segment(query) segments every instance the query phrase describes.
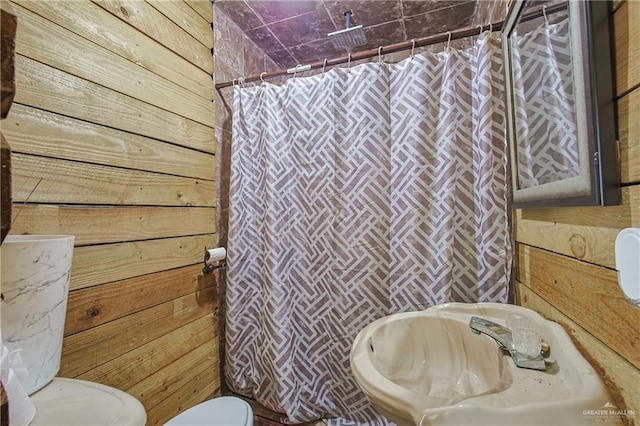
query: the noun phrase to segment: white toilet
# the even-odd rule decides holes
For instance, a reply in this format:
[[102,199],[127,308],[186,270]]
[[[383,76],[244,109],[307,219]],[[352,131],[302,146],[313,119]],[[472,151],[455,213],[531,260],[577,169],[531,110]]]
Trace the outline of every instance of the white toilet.
[[[134,397],[120,390],[97,383],[80,380],[54,377],[59,371],[70,274],[74,243],[74,236],[32,235],[10,236],[0,246],[1,264],[11,266],[0,268],[0,280],[3,295],[0,312],[1,333],[0,342],[7,337],[6,350],[3,342],[3,363],[8,361],[10,352],[19,351],[21,355],[20,366],[7,365],[7,369],[27,372],[18,379],[22,387],[35,407],[35,415],[29,426],[88,426],[116,425],[121,426],[145,426],[147,418],[143,405]],[[204,402],[185,411],[169,421],[169,425],[253,426],[253,417],[251,407],[241,399],[233,397],[222,397]],[[21,412],[30,416],[33,412],[30,408]]]
[[[24,399],[26,394],[35,408],[35,415],[29,424],[33,426],[42,425],[104,425],[145,426],[147,413],[141,403],[134,397],[118,389],[92,382],[54,377],[59,371],[70,274],[74,245],[74,237],[61,235],[9,235],[0,247],[1,264],[0,279],[2,294],[0,315],[3,344],[3,369],[16,371],[13,376],[20,384],[21,392],[13,393],[15,414],[24,422],[33,415],[32,407]],[[11,353],[20,353],[19,365],[11,365]],[[12,397],[7,390],[10,414]]]
[[[29,397],[36,408],[36,416],[29,426],[51,426],[55,425],[66,426],[144,426],[147,419],[145,409],[137,399],[123,391],[96,383],[74,379],[54,378],[50,383]],[[181,413],[169,421],[165,425],[181,426],[253,426],[253,414],[250,405],[240,398],[225,396],[203,402]]]
[[51,382],[31,395],[30,398],[36,409],[36,414],[29,426],[51,426],[55,425],[74,426],[101,425],[144,426],[147,418],[145,410],[141,403],[134,397],[120,390],[97,383],[74,379],[54,378]]
[[223,396],[206,401],[195,406],[181,413],[165,424],[167,426],[253,426],[253,413],[250,405],[242,399],[230,396]]

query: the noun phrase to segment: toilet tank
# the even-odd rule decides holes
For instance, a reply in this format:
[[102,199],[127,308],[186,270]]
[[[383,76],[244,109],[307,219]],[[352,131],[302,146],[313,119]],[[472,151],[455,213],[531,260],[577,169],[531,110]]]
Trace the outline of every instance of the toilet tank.
[[59,370],[74,242],[74,236],[46,235],[8,235],[0,247],[1,332],[3,344],[11,351],[19,351],[27,373],[19,378],[26,392],[31,394],[49,383]]

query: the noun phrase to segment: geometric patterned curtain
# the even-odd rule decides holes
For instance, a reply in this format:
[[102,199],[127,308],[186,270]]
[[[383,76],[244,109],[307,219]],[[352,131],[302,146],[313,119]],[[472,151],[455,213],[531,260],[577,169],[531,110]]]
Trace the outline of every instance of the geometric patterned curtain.
[[251,88],[235,87],[226,302],[226,380],[233,391],[256,399],[271,410],[285,413],[292,424],[322,418],[330,424],[387,424],[386,420],[375,412],[353,378],[349,365],[349,353],[355,334],[375,319],[397,312],[424,309],[444,302],[506,301],[512,259],[507,216],[505,122],[502,65],[499,43],[483,33],[472,48],[416,55],[397,64],[369,63],[349,68],[336,68],[323,75],[293,79],[281,86],[265,83]]
[[574,177],[580,174],[579,154],[573,81],[574,72],[571,60],[571,45],[568,16],[553,24],[544,23],[526,34],[519,36],[515,34],[512,40],[514,99],[515,112],[517,119],[515,123],[518,171],[518,188],[523,189]]

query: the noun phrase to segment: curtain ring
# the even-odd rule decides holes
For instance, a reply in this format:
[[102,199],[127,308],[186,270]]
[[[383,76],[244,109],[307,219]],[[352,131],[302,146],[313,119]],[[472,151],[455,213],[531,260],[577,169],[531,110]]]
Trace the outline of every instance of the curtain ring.
[[545,22],[545,23],[548,27],[549,23],[548,18],[546,12],[547,5],[543,5],[542,10]]
[[383,46],[380,46],[378,49],[378,55],[379,63],[382,63],[382,54]]
[[447,31],[447,34],[448,36],[446,50],[448,51],[450,48],[450,44],[451,38],[452,36],[450,31]]
[[411,55],[410,53],[411,59],[415,58],[414,57],[414,52],[416,43],[415,39],[412,39]]
[[243,77],[239,77],[238,79],[238,83],[240,84],[242,88],[245,88],[245,78]]
[[323,78],[324,76],[326,67],[328,60],[326,57],[323,62],[322,72]]
[[347,67],[348,73],[350,73],[350,69],[351,57],[351,53],[349,53],[348,56],[348,69]]
[[262,72],[259,77],[260,79],[263,83],[265,82],[264,77],[264,76],[266,73],[267,72]]

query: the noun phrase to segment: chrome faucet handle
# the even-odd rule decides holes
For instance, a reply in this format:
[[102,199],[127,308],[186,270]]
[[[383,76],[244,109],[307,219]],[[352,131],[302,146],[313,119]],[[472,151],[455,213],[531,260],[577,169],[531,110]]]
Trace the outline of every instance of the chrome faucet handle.
[[472,331],[476,334],[485,334],[493,339],[503,347],[509,351],[513,345],[511,334],[511,330],[494,322],[476,316],[472,316],[469,325]]
[[485,334],[493,339],[502,347],[508,351],[517,366],[523,368],[546,371],[546,364],[541,354],[535,357],[529,357],[517,351],[514,344],[511,330],[496,323],[480,317],[472,316],[469,323],[469,326],[474,334]]

